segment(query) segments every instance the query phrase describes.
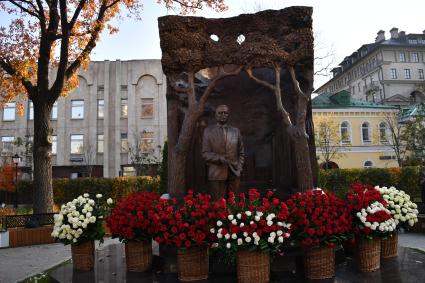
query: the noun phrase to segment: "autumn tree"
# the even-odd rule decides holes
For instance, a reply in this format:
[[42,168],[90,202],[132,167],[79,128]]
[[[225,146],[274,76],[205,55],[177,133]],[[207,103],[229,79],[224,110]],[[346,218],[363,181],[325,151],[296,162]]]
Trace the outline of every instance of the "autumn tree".
[[[123,15],[128,15],[138,19],[142,6],[142,0],[66,0],[28,0],[22,1],[10,0],[0,2],[0,13],[9,15],[9,25],[0,28],[0,93],[2,103],[16,100],[19,111],[23,110],[22,101],[29,98],[33,103],[34,109],[34,151],[33,155],[34,169],[34,213],[52,212],[53,201],[51,160],[52,130],[49,117],[53,105],[60,95],[64,96],[78,84],[77,71],[81,66],[88,66],[90,55],[105,28],[112,32],[116,32],[117,28],[112,25],[112,20]],[[221,11],[225,9],[224,0],[157,0],[168,8],[178,8],[182,14],[192,12],[205,6]]]
[[[133,141],[128,147],[130,163],[136,170],[136,176],[142,176],[149,175],[150,168],[155,165],[156,165],[160,162],[155,153],[155,148],[151,148],[149,145],[144,143],[140,135],[136,134],[135,133]],[[159,147],[159,153],[160,151],[160,145]]]
[[316,147],[317,150],[320,154],[320,158],[323,159],[324,169],[330,169],[329,165],[331,161],[335,160],[343,156],[341,144],[341,136],[339,130],[339,124],[335,120],[330,117],[323,117],[323,116],[314,119],[316,138],[315,137]]
[[379,127],[379,137],[383,144],[389,147],[394,151],[397,161],[399,167],[402,167],[405,159],[406,153],[406,142],[404,138],[405,134],[403,132],[404,128],[403,124],[398,122],[398,116],[393,114],[387,114],[383,120],[385,127]]
[[403,132],[401,136],[402,141],[406,144],[406,150],[408,151],[410,159],[417,162],[421,164],[425,163],[425,108],[425,102],[416,106],[416,110],[414,114],[408,120],[404,122],[403,128]]

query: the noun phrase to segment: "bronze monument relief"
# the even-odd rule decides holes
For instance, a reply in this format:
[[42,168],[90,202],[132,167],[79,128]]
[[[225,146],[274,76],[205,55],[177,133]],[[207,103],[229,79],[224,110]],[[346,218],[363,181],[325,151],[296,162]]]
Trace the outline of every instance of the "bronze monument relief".
[[242,171],[244,159],[244,150],[242,137],[238,129],[227,124],[229,115],[229,109],[227,105],[219,105],[216,109],[215,116],[217,123],[206,128],[203,135],[202,146],[202,156],[206,162],[208,167],[208,175],[209,189],[213,200],[217,200],[225,196],[226,192],[230,191],[237,192],[240,184],[240,176]]
[[[198,17],[167,16],[159,18],[158,22],[161,42],[163,71],[167,77],[167,102],[168,170],[168,191],[172,196],[183,197],[189,188],[203,192],[215,182],[224,180],[213,180],[211,172],[222,167],[230,174],[240,173],[236,164],[228,164],[225,158],[214,163],[206,160],[203,148],[203,139],[204,126],[216,124],[213,118],[218,105],[229,105],[232,113],[232,125],[244,134],[244,168],[239,187],[241,191],[253,187],[261,189],[275,188],[281,195],[312,188],[317,181],[316,162],[311,105],[311,94],[313,90],[313,58],[312,7],[292,7],[281,10],[269,10],[222,19],[209,19]],[[226,190],[231,183],[226,175]]]

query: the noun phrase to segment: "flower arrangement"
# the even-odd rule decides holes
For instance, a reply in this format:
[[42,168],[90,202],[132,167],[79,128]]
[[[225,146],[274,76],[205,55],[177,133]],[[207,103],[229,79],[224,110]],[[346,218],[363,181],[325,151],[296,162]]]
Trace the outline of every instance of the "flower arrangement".
[[282,245],[290,236],[289,230],[292,224],[287,223],[288,211],[286,204],[274,196],[273,192],[268,191],[266,195],[261,198],[261,194],[255,189],[249,189],[247,196],[244,192],[237,196],[231,191],[227,200],[221,199],[221,207],[224,209],[220,215],[222,219],[216,221],[215,227],[211,228],[211,233],[215,233],[215,239],[212,247],[220,250],[229,256],[232,261],[237,250],[258,250],[266,252],[279,252]]
[[69,202],[62,205],[59,213],[54,215],[54,228],[51,235],[66,245],[69,244],[79,244],[91,240],[99,240],[103,241],[104,229],[102,224],[103,218],[109,212],[109,207],[112,203],[112,199],[107,199],[106,204],[102,199],[102,194],[96,194],[96,200],[90,198],[88,193],[86,193]]
[[207,194],[195,193],[193,191],[189,191],[180,205],[175,206],[175,200],[171,200],[169,204],[165,206],[163,210],[159,213],[160,224],[160,232],[155,239],[158,243],[164,243],[168,245],[173,245],[180,249],[184,249],[193,247],[206,245],[210,242],[211,238],[210,228],[215,218],[215,214],[210,203],[211,196]]
[[326,193],[319,189],[306,191],[305,193],[298,192],[292,195],[286,202],[290,213],[289,222],[292,223],[292,236],[304,246],[328,246],[332,247],[336,244],[347,239],[351,230],[352,222],[349,210],[342,199],[337,198],[331,193]]
[[167,228],[163,226],[161,226],[159,214],[167,207],[169,201],[160,198],[159,194],[155,192],[135,192],[120,200],[112,210],[111,215],[105,219],[113,237],[118,237],[120,241],[125,242],[130,240],[141,241],[148,241],[154,238],[160,233],[166,232]]
[[352,191],[347,193],[347,198],[348,206],[352,212],[354,225],[354,234],[368,239],[381,238],[385,238],[396,228],[396,224],[391,215],[391,213],[387,208],[388,204],[384,199],[379,191],[372,186],[359,183],[352,185]]
[[414,226],[415,223],[418,222],[418,214],[419,212],[415,203],[411,201],[410,196],[402,190],[401,191],[392,186],[388,188],[384,187],[375,186],[375,189],[379,191],[384,199],[388,202],[388,209],[391,213],[397,226],[397,228],[401,227],[408,228]]

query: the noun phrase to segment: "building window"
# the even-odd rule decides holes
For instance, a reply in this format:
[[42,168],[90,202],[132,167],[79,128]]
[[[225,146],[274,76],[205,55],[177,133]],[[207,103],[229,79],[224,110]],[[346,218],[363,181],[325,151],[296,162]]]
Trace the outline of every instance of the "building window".
[[381,122],[379,126],[379,132],[380,142],[383,143],[387,143],[388,141],[388,128],[386,123],[385,122]]
[[345,122],[342,122],[340,127],[341,139],[341,143],[346,144],[351,143],[350,127],[348,122],[344,121]]
[[83,119],[84,117],[84,100],[72,100],[71,103],[71,118],[74,119]]
[[56,135],[52,135],[52,154],[55,155],[57,154],[57,137]]
[[411,76],[410,69],[404,69],[405,73],[405,79],[411,79]]
[[418,69],[419,80],[420,79],[424,79],[424,70],[422,69]]
[[12,155],[13,151],[13,147],[14,137],[12,136],[3,136],[1,139],[2,144],[2,148],[1,153],[3,155]]
[[412,62],[419,62],[419,57],[417,52],[413,52],[411,55]]
[[71,135],[71,154],[81,154],[83,153],[84,141],[83,143],[84,135]]
[[397,70],[395,68],[391,68],[391,79],[397,79]]
[[121,101],[121,117],[123,118],[127,118],[128,116],[128,102],[127,98],[122,98]]
[[142,137],[141,141],[140,148],[143,153],[153,153],[154,151],[154,132],[149,132],[143,131],[142,133]]
[[58,114],[58,102],[56,101],[53,105],[51,112],[51,120],[57,120]]
[[370,126],[368,122],[364,122],[362,125],[362,141],[363,143],[367,143],[371,142],[370,137]]
[[97,153],[104,153],[104,135],[102,134],[98,134],[97,137]]
[[103,99],[99,99],[97,102],[97,115],[98,119],[103,119],[104,117],[104,101]]
[[3,110],[3,121],[14,121],[15,119],[15,112],[16,114],[15,107],[15,103],[13,102],[9,103],[6,103]]
[[33,120],[34,118],[34,109],[33,102],[31,101],[29,102],[28,111],[28,120]]
[[127,153],[129,149],[128,144],[128,138],[127,133],[121,133],[121,152],[126,153]]
[[153,118],[153,99],[142,99],[142,118]]
[[363,167],[366,168],[372,168],[374,166],[372,161],[368,160],[364,162]]
[[406,62],[405,52],[404,54],[404,52],[400,52],[399,55],[400,62]]

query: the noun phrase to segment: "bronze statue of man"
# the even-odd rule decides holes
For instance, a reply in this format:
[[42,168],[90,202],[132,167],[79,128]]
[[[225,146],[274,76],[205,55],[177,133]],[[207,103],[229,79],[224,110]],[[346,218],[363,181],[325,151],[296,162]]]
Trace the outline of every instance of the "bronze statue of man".
[[226,192],[230,191],[237,192],[240,184],[240,176],[242,171],[244,160],[244,149],[241,135],[239,129],[228,125],[229,109],[227,105],[219,105],[216,109],[215,116],[217,123],[206,128],[203,133],[202,156],[208,164],[208,178],[211,196],[213,200],[217,200],[225,196]]

